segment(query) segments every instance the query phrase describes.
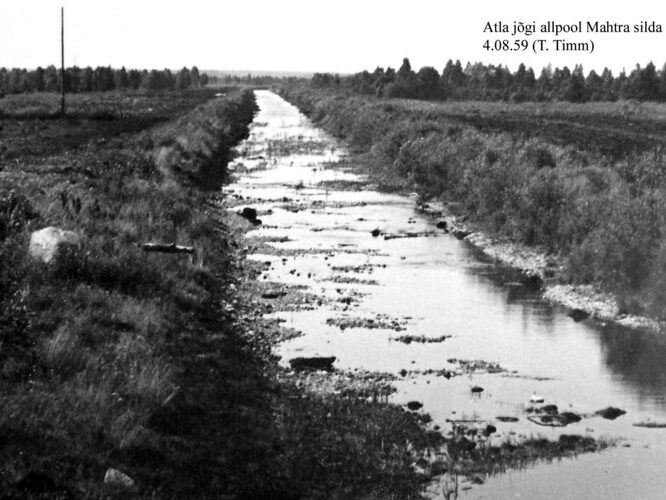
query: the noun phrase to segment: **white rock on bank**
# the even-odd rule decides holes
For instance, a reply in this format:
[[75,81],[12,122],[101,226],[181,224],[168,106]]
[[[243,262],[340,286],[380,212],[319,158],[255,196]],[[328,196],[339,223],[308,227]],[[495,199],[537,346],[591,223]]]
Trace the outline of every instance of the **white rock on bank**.
[[122,488],[129,489],[134,488],[135,484],[133,479],[118,470],[109,467],[105,474],[104,480],[104,484],[116,488]]
[[81,238],[77,233],[60,229],[56,227],[48,227],[32,233],[29,246],[29,255],[33,258],[49,264],[55,259],[58,253],[64,250],[70,250],[80,248],[81,244]]

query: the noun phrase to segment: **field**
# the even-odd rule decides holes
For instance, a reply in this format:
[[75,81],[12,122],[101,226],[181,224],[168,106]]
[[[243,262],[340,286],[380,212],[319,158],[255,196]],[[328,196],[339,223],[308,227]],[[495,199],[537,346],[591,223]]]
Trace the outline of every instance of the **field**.
[[666,105],[654,103],[625,102],[576,104],[560,102],[548,103],[527,103],[515,104],[488,102],[446,102],[434,104],[414,101],[400,103],[417,112],[423,112],[428,118],[445,117],[471,125],[480,131],[493,132],[505,132],[520,138],[538,137],[561,147],[571,146],[601,155],[611,160],[620,159],[632,153],[641,152],[666,145],[664,134],[666,130]]
[[593,284],[616,294],[621,313],[647,314],[657,318],[666,317],[666,242],[664,152],[663,132],[666,125],[666,109],[663,104],[629,102],[576,104],[568,103],[513,103],[437,102],[353,96],[303,85],[284,86],[282,93],[328,131],[348,140],[364,158],[368,171],[383,188],[416,191],[425,199],[435,198],[457,203],[462,211],[492,234],[543,249],[566,260],[563,281]]

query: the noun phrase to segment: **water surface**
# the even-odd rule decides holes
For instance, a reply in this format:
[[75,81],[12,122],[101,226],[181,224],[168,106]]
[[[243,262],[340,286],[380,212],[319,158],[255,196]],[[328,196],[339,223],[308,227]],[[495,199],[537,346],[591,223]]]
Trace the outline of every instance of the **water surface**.
[[[562,308],[542,300],[539,291],[520,285],[506,270],[479,258],[473,248],[438,229],[416,212],[413,198],[370,191],[337,190],[332,183],[360,180],[356,175],[333,165],[345,155],[344,147],[309,122],[297,109],[269,91],[256,91],[260,111],[234,165],[238,180],[226,189],[260,211],[263,224],[251,236],[288,239],[271,245],[291,251],[288,257],[256,254],[250,258],[273,262],[262,278],[276,282],[300,285],[331,299],[313,310],[277,313],[288,325],[305,334],[282,344],[277,351],[285,363],[295,356],[336,356],[336,369],[361,369],[399,374],[403,370],[459,370],[459,365],[448,360],[482,360],[502,366],[504,373],[473,373],[447,379],[433,375],[410,375],[399,380],[392,402],[421,401],[436,425],[446,429],[452,420],[469,419],[492,423],[498,427],[497,440],[537,435],[555,439],[562,433],[622,439],[618,447],[603,452],[536,466],[488,478],[486,484],[461,492],[460,498],[585,498],[589,499],[664,498],[666,494],[666,429],[635,428],[634,423],[647,421],[666,422],[666,339],[658,335],[631,331],[590,321],[575,323]],[[530,396],[536,392],[561,409],[587,416],[563,429],[539,426],[526,419]],[[362,318],[396,323],[401,329],[361,328],[339,329],[331,320]],[[394,339],[404,334],[433,337],[451,335],[442,343],[401,343]],[[606,406],[622,407],[627,413],[612,422],[593,414]],[[499,415],[519,417],[515,424],[496,421]],[[417,232],[421,237],[384,239],[383,235],[404,235]],[[485,389],[479,396],[469,390],[475,385]],[[372,237],[371,230],[380,229],[382,236]]]

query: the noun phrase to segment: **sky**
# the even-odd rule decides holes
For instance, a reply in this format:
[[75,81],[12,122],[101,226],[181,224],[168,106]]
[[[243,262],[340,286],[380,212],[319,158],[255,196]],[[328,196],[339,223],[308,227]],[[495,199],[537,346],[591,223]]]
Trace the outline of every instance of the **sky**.
[[[377,67],[399,67],[403,58],[408,56],[413,69],[431,65],[441,71],[448,59],[506,65],[513,70],[522,62],[538,71],[548,64],[557,66],[582,64],[585,70],[611,68],[614,73],[653,61],[659,70],[666,61],[666,6],[658,2],[644,0],[596,2],[561,0],[554,2],[479,0],[474,1],[426,0],[395,1],[355,0],[170,0],[152,1],[130,0],[0,0],[0,67],[33,67],[60,63],[60,6],[65,7],[66,65],[169,69],[196,65],[201,69],[291,71],[349,73]],[[634,25],[644,20],[662,25],[662,33],[587,33],[557,36],[570,43],[594,43],[594,52],[554,50],[554,34],[522,34],[483,32],[486,24],[505,23],[512,31],[514,21],[537,25],[550,21],[561,24],[595,21]],[[483,48],[483,43],[504,39],[511,43],[525,39],[530,47],[525,51],[491,51]],[[533,52],[532,47],[535,39],[546,39],[550,51]]]

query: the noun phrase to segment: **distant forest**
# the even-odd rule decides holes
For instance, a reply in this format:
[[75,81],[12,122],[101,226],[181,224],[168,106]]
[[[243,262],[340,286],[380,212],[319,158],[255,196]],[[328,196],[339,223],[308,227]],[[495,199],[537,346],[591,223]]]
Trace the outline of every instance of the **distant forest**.
[[[200,73],[196,65],[190,69],[184,67],[179,72],[173,72],[169,69],[159,70],[116,69],[101,66],[94,69],[90,67],[80,68],[75,66],[65,69],[64,82],[65,91],[71,93],[101,92],[115,90],[132,90],[163,91],[184,90],[203,87],[216,78],[211,78],[205,73]],[[60,70],[52,65],[45,68],[39,67],[34,70],[0,68],[0,94],[39,92],[55,92],[60,90]]]
[[643,101],[666,101],[666,63],[660,72],[651,61],[643,69],[638,65],[627,75],[624,70],[615,77],[607,67],[600,75],[592,69],[586,76],[581,65],[576,65],[572,70],[567,67],[553,69],[549,66],[543,69],[537,78],[533,70],[521,64],[513,74],[507,67],[470,63],[463,67],[460,61],[449,60],[441,73],[431,66],[421,68],[418,72],[413,71],[409,61],[406,57],[397,71],[390,67],[386,69],[379,67],[372,72],[365,71],[349,76],[342,76],[325,73],[316,73],[312,79],[312,85],[316,87],[340,87],[348,89],[355,93],[395,98],[412,98],[430,100],[476,100],[521,102],[526,101],[563,101],[576,102],[599,101],[615,101],[619,99],[635,99]]

